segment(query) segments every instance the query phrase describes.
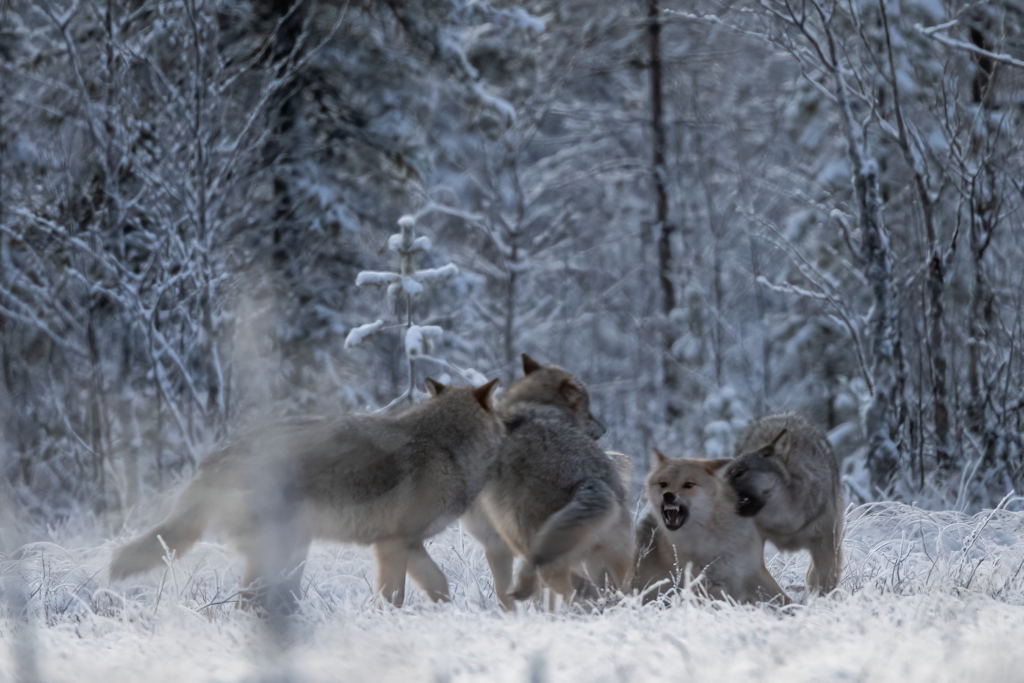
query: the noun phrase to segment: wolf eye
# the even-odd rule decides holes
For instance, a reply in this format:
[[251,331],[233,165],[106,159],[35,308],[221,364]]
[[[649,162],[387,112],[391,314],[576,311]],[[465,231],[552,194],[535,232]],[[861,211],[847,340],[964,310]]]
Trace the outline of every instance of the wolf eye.
[[682,487],[684,489],[690,489],[694,487],[695,486],[695,482],[685,482]]
[[659,482],[659,486],[662,488],[667,488],[668,484],[667,482]]

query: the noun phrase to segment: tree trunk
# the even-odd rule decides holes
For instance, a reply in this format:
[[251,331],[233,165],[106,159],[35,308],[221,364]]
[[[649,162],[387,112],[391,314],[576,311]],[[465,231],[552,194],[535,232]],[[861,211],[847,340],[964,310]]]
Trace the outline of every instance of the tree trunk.
[[898,465],[895,445],[892,440],[892,404],[896,384],[895,333],[892,322],[891,307],[891,261],[888,238],[881,223],[881,207],[876,170],[871,166],[858,168],[855,163],[855,186],[860,214],[860,224],[863,242],[862,248],[863,268],[873,294],[872,316],[870,321],[873,355],[871,373],[874,386],[873,395],[865,415],[865,430],[869,441],[868,464],[872,488],[879,493],[886,489]]
[[970,230],[970,240],[974,279],[970,306],[968,350],[968,404],[966,410],[966,425],[969,431],[977,436],[985,434],[985,416],[988,397],[985,385],[982,353],[987,337],[988,322],[992,315],[993,294],[989,285],[984,257],[992,237],[992,226],[989,195],[992,189],[985,186],[987,177],[980,188],[976,180],[971,205]]
[[[401,239],[401,246],[399,250],[400,258],[400,274],[404,277],[411,277],[416,271],[415,253],[413,251],[413,244],[416,237],[414,220],[403,220],[399,222]],[[407,390],[409,403],[414,402],[415,378],[415,366],[414,359],[408,353],[405,343],[405,337],[403,334],[402,345],[408,364],[408,385]],[[406,334],[412,325],[412,295],[405,292]]]
[[[880,13],[884,23],[886,48],[901,152],[914,177],[915,186],[921,206],[929,252],[927,268],[928,310],[927,316],[928,334],[928,350],[931,366],[933,413],[937,464],[940,470],[949,471],[953,465],[949,443],[950,427],[947,385],[947,365],[944,340],[944,313],[945,261],[936,226],[933,202],[924,173],[912,151],[902,110],[899,87],[886,8],[884,0],[879,0]],[[900,425],[905,417],[905,406],[901,404]]]
[[825,29],[830,51],[831,71],[853,173],[861,236],[861,245],[858,256],[863,271],[871,289],[873,302],[870,323],[873,355],[871,369],[872,397],[864,417],[864,424],[869,446],[867,461],[872,489],[876,492],[885,492],[898,465],[897,449],[893,439],[893,399],[897,384],[895,349],[898,342],[892,320],[891,261],[888,238],[882,220],[877,164],[869,153],[862,129],[855,120],[849,102],[846,83],[839,63],[836,45],[830,28],[826,25]]
[[99,343],[95,329],[97,315],[94,307],[90,310],[86,329],[87,343],[90,361],[90,390],[88,415],[89,419],[89,444],[93,458],[92,464],[94,481],[98,483],[100,492],[105,492],[105,462],[104,429],[106,421],[106,413],[104,397],[105,385],[99,350]]
[[[984,109],[991,109],[993,105],[991,94],[991,84],[995,69],[995,64],[992,59],[986,56],[972,53],[972,58],[976,65],[975,73],[972,82],[972,103],[981,104]],[[970,27],[968,33],[970,42],[978,48],[987,52],[992,52],[994,47],[986,36],[986,31],[989,27],[986,21],[980,26],[976,25]]]
[[932,245],[932,251],[929,258],[927,283],[929,294],[929,340],[928,349],[931,362],[933,409],[937,464],[940,470],[952,470],[953,460],[950,450],[950,421],[948,404],[947,377],[947,362],[945,353],[943,328],[944,310],[943,300],[944,288],[945,266],[934,235],[929,235]]
[[651,123],[653,143],[652,172],[656,198],[656,226],[659,232],[658,245],[658,278],[662,296],[663,336],[662,364],[666,417],[670,423],[682,416],[679,393],[679,372],[671,352],[675,337],[669,318],[676,305],[674,286],[671,278],[673,267],[671,239],[674,228],[668,221],[668,200],[665,158],[667,145],[663,114],[663,79],[660,40],[661,24],[658,0],[648,0],[649,73],[651,106]]
[[504,325],[504,354],[506,367],[510,369],[515,367],[515,351],[514,343],[515,321],[515,304],[517,297],[517,280],[519,260],[518,232],[514,232],[509,235],[510,247],[510,253],[509,262],[512,266],[509,270],[506,293],[506,307]]

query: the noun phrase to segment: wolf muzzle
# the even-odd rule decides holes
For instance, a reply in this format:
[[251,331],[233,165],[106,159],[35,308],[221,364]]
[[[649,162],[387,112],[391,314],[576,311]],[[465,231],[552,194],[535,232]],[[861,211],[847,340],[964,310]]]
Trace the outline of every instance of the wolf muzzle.
[[663,501],[661,507],[662,517],[666,527],[672,531],[676,530],[682,527],[688,517],[688,509],[682,502],[675,493],[667,492],[663,496]]
[[765,505],[767,501],[754,490],[750,480],[752,471],[744,459],[738,459],[729,465],[726,474],[727,480],[737,495],[737,514],[742,517],[751,517],[756,515]]

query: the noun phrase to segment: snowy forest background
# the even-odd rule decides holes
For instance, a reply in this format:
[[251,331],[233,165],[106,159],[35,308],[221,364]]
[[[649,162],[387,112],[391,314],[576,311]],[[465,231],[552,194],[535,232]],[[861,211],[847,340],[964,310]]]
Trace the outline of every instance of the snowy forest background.
[[[0,5],[0,404],[3,415],[3,479],[17,507],[36,522],[53,523],[79,512],[118,513],[187,476],[212,444],[264,415],[380,408],[429,376],[469,369],[512,382],[521,351],[572,370],[586,382],[608,434],[603,443],[645,461],[650,448],[728,455],[734,432],[751,416],[788,408],[807,409],[828,431],[842,459],[851,503],[892,498],[936,508],[990,508],[1024,479],[1021,420],[1024,392],[1022,192],[1024,8],[1016,2],[766,0],[762,3],[408,0],[374,2],[6,0]],[[408,237],[425,236],[428,250],[388,242],[403,215]],[[386,295],[371,285],[427,268],[426,288],[399,277]],[[403,326],[423,325],[408,358]]]
[[[1007,680],[1021,671],[1024,592],[1024,511],[1018,492],[1024,479],[1024,232],[1024,6],[1017,0],[733,0],[504,0],[488,3],[469,0],[0,0],[0,614],[0,671],[23,680],[286,680],[455,680],[846,680]],[[514,381],[523,351],[578,374],[608,432],[600,443],[633,456],[635,496],[652,445],[670,454],[727,455],[747,418],[775,410],[804,409],[827,430],[841,460],[847,509],[843,581],[832,598],[814,601],[801,594],[807,554],[768,554],[768,567],[799,604],[794,611],[704,603],[683,592],[668,610],[645,608],[628,595],[599,614],[499,613],[482,552],[454,527],[427,545],[452,582],[452,604],[433,607],[415,590],[403,611],[372,610],[373,559],[365,548],[315,543],[306,567],[299,616],[268,640],[264,621],[234,606],[238,559],[214,538],[160,572],[112,587],[105,573],[112,548],[155,521],[212,446],[260,420],[289,414],[373,410],[408,401],[425,376]]]

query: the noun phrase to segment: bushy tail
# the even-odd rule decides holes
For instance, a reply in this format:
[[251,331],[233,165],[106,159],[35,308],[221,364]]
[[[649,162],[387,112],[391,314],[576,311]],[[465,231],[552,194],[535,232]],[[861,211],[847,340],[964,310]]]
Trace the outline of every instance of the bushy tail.
[[115,551],[110,567],[110,576],[112,580],[117,580],[158,567],[166,553],[164,544],[179,557],[187,552],[200,537],[207,523],[207,516],[205,506],[202,501],[186,492],[172,516],[144,535]]
[[532,594],[536,587],[536,568],[554,561],[573,550],[607,520],[608,515],[614,509],[617,498],[614,490],[604,481],[594,479],[585,481],[578,486],[570,502],[549,518],[540,529],[533,541],[527,561],[520,570],[513,596],[517,599],[524,599]]

